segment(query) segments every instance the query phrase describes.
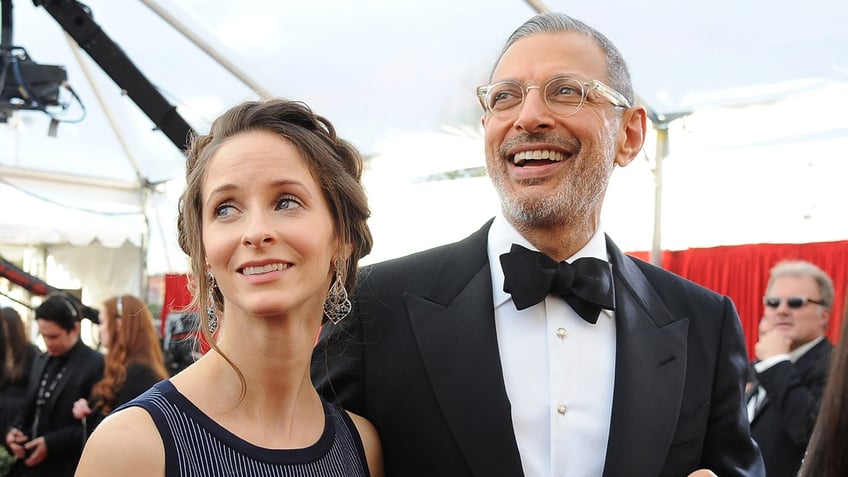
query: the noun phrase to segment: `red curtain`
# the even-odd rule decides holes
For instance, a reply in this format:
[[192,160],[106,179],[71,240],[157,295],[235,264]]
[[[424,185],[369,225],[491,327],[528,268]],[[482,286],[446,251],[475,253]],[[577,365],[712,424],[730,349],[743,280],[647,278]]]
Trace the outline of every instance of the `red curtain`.
[[164,301],[161,312],[161,323],[160,336],[164,336],[167,317],[169,313],[183,309],[190,304],[192,297],[187,285],[188,281],[188,276],[184,274],[165,274],[165,284]]
[[[848,241],[797,244],[762,244],[716,247],[664,252],[662,258],[663,267],[668,270],[731,298],[736,305],[746,337],[749,355],[753,358],[753,348],[756,341],[758,322],[764,311],[761,299],[765,291],[770,268],[781,260],[791,259],[806,260],[819,266],[833,279],[835,291],[835,298],[827,335],[832,342],[836,344],[848,297]],[[644,252],[637,252],[631,254],[645,260],[649,255]]]
[[[756,339],[758,322],[763,313],[762,297],[767,283],[770,268],[779,261],[786,259],[800,259],[814,263],[824,270],[834,281],[835,299],[827,335],[833,343],[837,342],[844,311],[848,306],[848,241],[830,242],[795,244],[762,244],[714,247],[663,252],[662,260],[664,268],[722,294],[729,296],[736,305],[746,337],[749,355],[753,358],[753,350]],[[169,311],[188,305],[191,298],[186,286],[187,276],[174,274],[165,276],[165,301],[162,311],[163,324]],[[649,260],[649,252],[633,252],[629,254],[645,260]]]

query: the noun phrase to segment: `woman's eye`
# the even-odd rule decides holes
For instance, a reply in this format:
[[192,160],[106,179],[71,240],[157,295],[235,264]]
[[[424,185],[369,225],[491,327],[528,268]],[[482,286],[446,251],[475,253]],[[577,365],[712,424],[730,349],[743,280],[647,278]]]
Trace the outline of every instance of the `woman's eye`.
[[224,218],[229,216],[235,213],[235,208],[230,204],[223,204],[215,207],[215,217]]
[[283,210],[292,209],[301,205],[297,200],[291,197],[284,197],[279,199],[277,203],[277,208]]

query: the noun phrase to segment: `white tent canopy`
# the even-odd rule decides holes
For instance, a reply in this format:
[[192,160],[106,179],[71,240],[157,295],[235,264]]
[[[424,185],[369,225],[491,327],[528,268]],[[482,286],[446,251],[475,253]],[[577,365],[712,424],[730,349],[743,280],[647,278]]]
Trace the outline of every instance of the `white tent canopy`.
[[[386,0],[305,2],[177,0],[89,0],[92,17],[197,131],[206,132],[210,119],[238,101],[260,96],[156,13],[162,10],[271,94],[304,100],[372,159],[365,177],[374,213],[375,249],[371,261],[385,258],[457,238],[479,226],[499,206],[485,176],[439,181],[420,180],[442,171],[479,170],[484,163],[474,87],[487,81],[489,70],[506,36],[535,11],[520,0],[396,2]],[[848,237],[837,210],[847,197],[837,178],[843,177],[848,126],[844,117],[848,76],[848,2],[810,0],[801,8],[787,0],[645,1],[606,0],[580,3],[547,0],[546,7],[567,12],[599,28],[620,46],[630,65],[637,93],[657,119],[685,115],[669,124],[670,153],[665,162],[662,235],[665,249],[750,242],[817,241]],[[181,154],[93,60],[75,46],[44,8],[19,0],[13,8],[13,43],[24,48],[37,63],[65,65],[70,83],[86,108],[83,121],[60,123],[54,136],[49,136],[50,118],[39,112],[18,112],[0,127],[0,197],[15,210],[0,220],[0,255],[26,246],[44,251],[59,246],[99,244],[150,248],[148,255],[129,254],[122,265],[138,274],[184,271],[186,261],[176,246],[174,223],[183,166]],[[603,219],[606,228],[626,250],[646,250],[651,248],[654,188],[651,171],[656,145],[646,145],[645,159],[615,173]],[[103,271],[101,279],[118,287],[125,285],[98,261],[90,258],[84,262]],[[81,118],[83,110],[72,100],[65,119]],[[68,271],[81,284],[82,272]]]

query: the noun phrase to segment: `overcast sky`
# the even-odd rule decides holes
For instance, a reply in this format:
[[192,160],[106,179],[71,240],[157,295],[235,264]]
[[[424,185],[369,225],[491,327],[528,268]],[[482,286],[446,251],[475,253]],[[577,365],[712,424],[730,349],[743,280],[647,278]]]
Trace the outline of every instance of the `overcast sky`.
[[[303,100],[336,124],[341,134],[367,154],[377,153],[381,141],[404,134],[435,131],[447,126],[477,126],[480,115],[473,88],[484,82],[503,42],[513,29],[536,12],[523,0],[327,0],[314,2],[250,0],[157,0],[156,4],[273,95]],[[802,9],[788,0],[722,0],[680,2],[672,0],[570,2],[547,0],[548,8],[564,10],[594,25],[619,44],[630,64],[637,92],[658,113],[688,111],[705,105],[752,101],[830,81],[848,81],[848,31],[842,22],[848,17],[848,2],[833,0],[808,0]],[[94,19],[197,129],[205,129],[211,119],[233,103],[258,96],[138,0],[89,0]],[[78,90],[90,112],[86,123],[73,128],[100,131],[108,128],[87,81],[58,26],[43,8],[33,6],[31,1],[16,0],[14,38],[37,62],[67,65],[70,83]],[[85,57],[103,92],[116,95],[116,86]],[[155,177],[158,166],[144,169]],[[134,120],[121,114],[121,123]]]

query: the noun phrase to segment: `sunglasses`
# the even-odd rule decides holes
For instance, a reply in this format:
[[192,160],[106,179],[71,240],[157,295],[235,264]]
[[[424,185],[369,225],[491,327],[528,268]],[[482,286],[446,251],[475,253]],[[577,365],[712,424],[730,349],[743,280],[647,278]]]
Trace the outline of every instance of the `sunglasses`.
[[763,298],[763,303],[766,307],[773,308],[778,308],[784,299],[788,307],[792,309],[796,309],[800,308],[809,302],[820,305],[826,304],[820,300],[816,300],[805,297],[790,297],[786,298],[774,297],[769,297],[767,296]]

